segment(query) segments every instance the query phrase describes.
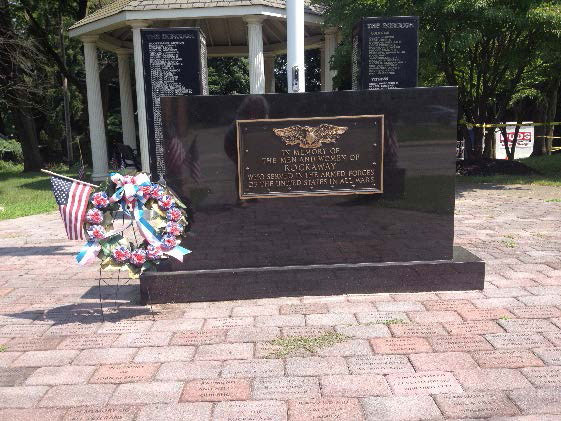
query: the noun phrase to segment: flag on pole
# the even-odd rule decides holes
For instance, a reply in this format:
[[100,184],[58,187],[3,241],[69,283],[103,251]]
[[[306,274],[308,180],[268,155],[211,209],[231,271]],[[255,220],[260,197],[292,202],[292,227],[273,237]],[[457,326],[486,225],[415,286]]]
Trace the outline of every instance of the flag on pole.
[[59,206],[59,210],[66,229],[67,235],[70,240],[84,240],[83,225],[90,195],[92,188],[90,184],[75,180],[58,176],[51,176],[52,190],[56,201]]

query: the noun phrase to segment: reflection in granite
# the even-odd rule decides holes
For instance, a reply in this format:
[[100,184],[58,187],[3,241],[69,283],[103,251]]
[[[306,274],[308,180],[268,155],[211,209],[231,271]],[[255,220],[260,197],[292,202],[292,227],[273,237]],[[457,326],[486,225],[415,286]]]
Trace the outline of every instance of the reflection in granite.
[[[168,184],[192,206],[194,221],[185,246],[194,251],[183,263],[169,262],[169,270],[192,270],[274,266],[400,261],[447,260],[452,258],[455,157],[455,113],[457,101],[456,88],[418,88],[399,90],[267,95],[261,96],[201,96],[162,98],[162,104]],[[379,114],[385,115],[384,180],[385,195],[367,195],[291,198],[268,198],[241,202],[238,197],[235,120],[239,119],[325,117]],[[406,190],[395,195],[403,176]],[[450,113],[441,113],[440,109],[450,109]]]

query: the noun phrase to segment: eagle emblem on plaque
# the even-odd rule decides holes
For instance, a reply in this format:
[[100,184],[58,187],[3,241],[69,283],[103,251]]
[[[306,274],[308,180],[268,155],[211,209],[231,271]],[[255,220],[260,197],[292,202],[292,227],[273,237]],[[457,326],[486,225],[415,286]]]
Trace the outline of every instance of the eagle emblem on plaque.
[[337,126],[328,124],[322,124],[316,127],[296,125],[284,128],[273,129],[273,132],[279,137],[288,145],[297,145],[302,148],[308,149],[320,147],[323,143],[335,143],[348,129],[348,127]]

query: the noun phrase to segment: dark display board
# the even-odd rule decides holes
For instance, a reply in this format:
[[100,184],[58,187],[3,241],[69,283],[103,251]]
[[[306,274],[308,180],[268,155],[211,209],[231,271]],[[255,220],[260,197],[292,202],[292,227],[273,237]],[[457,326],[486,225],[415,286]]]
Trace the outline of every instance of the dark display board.
[[354,29],[353,33],[352,68],[353,90],[368,90],[416,87],[418,78],[418,39],[419,17],[373,17],[361,19]]
[[167,96],[208,95],[206,48],[206,42],[203,34],[199,28],[151,28],[141,30],[147,123],[150,152],[150,165],[153,180],[158,180],[162,178],[167,170],[165,164],[160,97]]
[[343,117],[322,117],[303,119],[273,119],[237,121],[239,168],[239,193],[241,199],[300,196],[309,196],[382,193],[383,139],[383,116],[359,116]]

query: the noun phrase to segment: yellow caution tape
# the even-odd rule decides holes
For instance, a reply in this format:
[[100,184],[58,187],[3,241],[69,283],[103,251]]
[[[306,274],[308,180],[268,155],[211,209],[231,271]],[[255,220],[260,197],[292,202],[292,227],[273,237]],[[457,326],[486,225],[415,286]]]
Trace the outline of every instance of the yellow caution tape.
[[468,123],[464,121],[460,121],[459,125],[464,125],[470,127],[493,128],[500,127],[527,126],[531,127],[532,126],[552,126],[561,125],[561,122],[541,123],[523,123],[517,124],[519,123],[505,124],[478,124]]

